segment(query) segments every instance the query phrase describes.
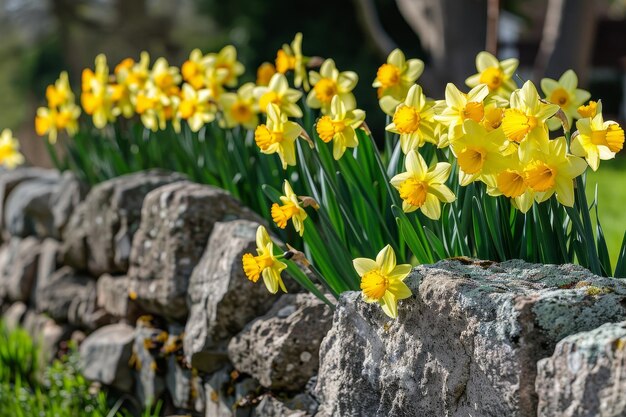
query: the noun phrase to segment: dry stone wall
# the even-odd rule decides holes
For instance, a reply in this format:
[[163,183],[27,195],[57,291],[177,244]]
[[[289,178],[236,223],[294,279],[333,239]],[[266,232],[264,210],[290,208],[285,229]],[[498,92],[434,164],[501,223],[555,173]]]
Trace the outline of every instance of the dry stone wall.
[[398,320],[389,320],[376,305],[362,302],[359,292],[343,293],[334,311],[308,293],[293,291],[286,295],[270,295],[262,285],[247,281],[241,267],[241,255],[255,250],[255,230],[263,221],[223,190],[187,181],[183,175],[157,171],[146,171],[116,178],[89,189],[72,175],[49,170],[26,168],[0,173],[0,315],[8,327],[25,327],[41,344],[50,361],[70,337],[80,342],[79,353],[84,375],[104,388],[132,396],[143,405],[163,400],[165,415],[225,417],[315,416],[319,417],[384,416],[562,417],[626,416],[623,392],[626,379],[626,284],[621,280],[600,278],[577,266],[532,265],[519,260],[499,263],[461,259],[416,267],[406,281],[415,295],[400,302]]

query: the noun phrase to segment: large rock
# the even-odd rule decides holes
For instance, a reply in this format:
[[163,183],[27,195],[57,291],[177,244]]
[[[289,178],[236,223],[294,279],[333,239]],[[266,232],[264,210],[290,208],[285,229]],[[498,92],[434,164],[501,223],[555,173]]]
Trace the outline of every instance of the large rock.
[[568,335],[592,329],[606,322],[616,322],[626,318],[626,283],[619,280],[600,278],[577,266],[534,265],[515,260],[503,263],[444,261],[434,265],[416,267],[406,280],[414,296],[400,303],[398,320],[391,320],[385,316],[378,305],[365,303],[358,292],[344,293],[337,307],[332,327],[320,350],[321,361],[316,395],[321,404],[318,416],[345,416],[349,415],[386,416],[442,415],[451,416],[536,416],[538,401],[535,385],[538,360],[551,355],[557,343]]
[[212,372],[221,367],[226,359],[226,346],[229,339],[243,329],[247,323],[267,312],[277,298],[269,293],[261,281],[255,284],[246,278],[241,265],[241,260],[244,253],[251,252],[255,253],[256,246],[255,239],[258,223],[245,220],[238,220],[225,223],[216,223],[205,252],[190,278],[188,296],[190,314],[186,324],[184,343],[184,348],[187,361],[195,368],[205,372]]
[[166,365],[166,361],[162,349],[169,336],[167,331],[160,328],[160,324],[154,321],[153,316],[142,316],[137,321],[134,344],[133,345],[133,358],[131,362],[135,366],[136,394],[141,404],[146,407],[154,406],[165,390],[165,382],[164,378]]
[[134,328],[125,324],[113,324],[99,328],[88,336],[80,346],[80,360],[82,373],[89,380],[97,381],[125,392],[131,392],[133,385],[133,379],[129,363],[132,353],[132,347],[135,339]]
[[158,170],[151,170],[117,177],[94,186],[83,202],[79,205],[70,219],[64,238],[64,263],[80,270],[87,270],[94,276],[99,276],[105,273],[127,273],[128,263],[133,236],[139,225],[142,204],[145,196],[152,190],[161,186],[184,178],[181,174],[171,173]]
[[332,310],[310,293],[283,295],[269,312],[246,326],[243,331],[230,341],[228,348],[229,357],[237,370],[248,374],[255,378],[268,389],[296,392],[304,388],[308,380],[317,372],[319,364],[319,348],[322,340],[330,328],[332,320]]
[[273,396],[269,395],[265,395],[258,405],[253,414],[253,417],[310,417],[312,414],[307,413],[307,411],[299,409],[293,409]]
[[133,315],[137,309],[134,302],[131,298],[133,295],[129,293],[129,280],[127,276],[114,276],[107,274],[103,274],[97,281],[96,287],[97,289],[97,305],[105,311],[118,319],[127,319],[133,322]]
[[27,310],[23,318],[21,325],[28,333],[33,340],[37,345],[41,354],[40,359],[42,367],[56,357],[60,349],[60,345],[61,341],[69,339],[72,332],[71,326],[58,324],[51,318],[43,314],[38,314],[31,310]]
[[[137,293],[137,300],[147,310],[168,318],[177,320],[184,319],[188,312],[186,301],[188,282],[192,272],[206,248],[207,241],[216,222],[244,218],[257,218],[254,214],[241,206],[239,202],[222,189],[188,182],[179,182],[156,189],[148,194],[144,202],[140,227],[135,236],[132,248],[129,275],[132,281],[130,289]],[[231,237],[225,233],[220,239],[227,242]]]
[[61,177],[55,176],[43,177],[22,181],[12,190],[7,199],[4,210],[4,223],[7,230],[12,236],[24,237],[29,236],[37,236],[41,238],[49,237],[59,239],[72,213],[83,197],[86,191],[86,186],[77,180],[74,174],[66,171]]
[[235,371],[228,365],[208,377],[205,386],[205,396],[206,400],[205,417],[253,417],[253,401],[258,391],[258,383],[251,378],[241,376],[237,371]]
[[10,331],[17,329],[20,325],[27,311],[27,305],[21,302],[16,302],[12,304],[8,308],[2,315],[2,321]]
[[28,301],[34,284],[37,273],[37,267],[40,255],[40,247],[39,242],[36,238],[30,237],[22,239],[13,236],[0,250],[0,298],[5,297],[13,301]]
[[626,415],[626,398],[623,393],[626,388],[626,322],[608,323],[596,329],[569,336],[558,343],[552,357],[539,361],[536,387],[539,398],[539,415],[543,417],[605,417]]
[[72,268],[66,266],[58,270],[45,282],[38,282],[35,297],[35,307],[40,312],[45,313],[58,322],[66,322],[73,325],[90,329],[94,329],[111,322],[113,318],[97,306],[96,282],[91,278],[75,272]]

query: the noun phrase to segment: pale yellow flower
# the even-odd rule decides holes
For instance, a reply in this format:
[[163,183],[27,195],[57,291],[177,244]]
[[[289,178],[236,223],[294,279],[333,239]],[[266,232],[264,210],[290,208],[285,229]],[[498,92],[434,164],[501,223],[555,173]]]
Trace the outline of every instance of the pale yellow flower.
[[480,123],[485,116],[485,105],[484,101],[489,93],[488,87],[484,84],[479,85],[466,94],[462,93],[454,84],[448,82],[445,92],[445,108],[433,118],[448,127],[448,140],[452,142],[464,134],[463,128],[464,122],[468,119]]
[[295,229],[302,237],[304,232],[304,221],[307,217],[307,213],[301,205],[297,195],[294,192],[288,181],[285,179],[283,188],[284,192],[284,195],[280,197],[281,204],[274,203],[271,208],[271,215],[273,220],[279,228],[285,229],[288,221],[292,220]]
[[306,71],[306,62],[307,58],[304,57],[302,51],[302,33],[297,33],[290,45],[284,44],[281,49],[277,52],[277,56],[275,62],[276,66],[276,70],[278,73],[285,74],[290,70],[294,70],[294,86],[298,87],[302,86],[306,92],[310,89]]
[[102,129],[106,124],[115,120],[115,115],[113,111],[114,100],[113,99],[113,88],[109,83],[109,70],[105,56],[101,54],[96,57],[95,64],[95,72],[89,69],[85,69],[82,74],[82,86],[81,101],[82,107],[86,114],[91,115],[95,126]]
[[208,67],[213,67],[219,70],[224,70],[225,74],[223,78],[223,83],[228,87],[236,87],[237,85],[238,77],[244,73],[245,69],[242,63],[237,60],[237,49],[232,45],[227,45],[215,54],[209,54],[207,60]]
[[180,101],[177,107],[177,117],[181,119],[186,120],[191,130],[195,132],[199,131],[204,125],[213,121],[217,110],[216,104],[211,101],[211,92],[207,89],[195,90],[190,84],[183,84]]
[[284,170],[289,165],[294,167],[296,163],[295,150],[295,141],[302,133],[302,127],[294,122],[288,121],[287,116],[281,113],[280,107],[270,102],[267,107],[267,124],[258,125],[255,131],[255,141],[262,153],[269,154],[278,153]]
[[259,118],[255,106],[253,91],[255,87],[253,83],[246,83],[239,88],[236,93],[225,93],[220,96],[219,101],[222,108],[224,118],[220,121],[222,127],[231,128],[240,125],[248,129],[254,129],[258,124]]
[[326,59],[322,65],[319,72],[311,71],[309,76],[311,84],[313,87],[309,93],[306,101],[309,107],[316,109],[320,108],[323,114],[329,114],[332,100],[334,96],[338,96],[348,111],[356,108],[356,101],[352,91],[355,87],[358,81],[358,75],[352,71],[339,72],[335,66],[335,62],[331,59]]
[[287,268],[286,264],[282,262],[274,255],[273,250],[274,245],[264,226],[259,226],[256,235],[257,257],[250,253],[243,254],[242,263],[244,272],[249,280],[256,283],[261,276],[269,292],[273,294],[277,293],[279,288],[286,294],[287,290],[281,278],[281,272]]
[[392,123],[387,126],[385,130],[400,134],[401,150],[406,154],[411,150],[420,147],[427,142],[438,144],[434,136],[434,115],[433,102],[428,102],[419,85],[413,85],[409,90],[404,102],[398,105],[395,110]]
[[302,117],[302,111],[296,103],[302,96],[302,92],[294,89],[290,88],[286,77],[282,73],[277,73],[272,77],[268,86],[258,86],[254,88],[253,93],[258,103],[259,112],[265,112],[270,103],[278,106],[282,112],[289,117],[294,117],[298,118]]
[[466,79],[466,84],[470,87],[475,87],[480,84],[485,84],[488,86],[490,93],[508,97],[511,92],[517,88],[516,84],[512,78],[519,64],[518,59],[512,58],[500,61],[490,53],[483,51],[478,54],[476,58],[476,66],[478,73],[471,76]]
[[[572,127],[573,118],[580,118],[577,111],[580,106],[590,98],[590,92],[577,88],[578,82],[577,76],[573,70],[567,70],[557,81],[549,78],[542,79],[540,84],[547,101],[559,105],[566,117],[570,128]],[[556,118],[548,119],[548,125],[551,130],[556,130],[561,127],[560,121]]]
[[9,169],[14,169],[15,167],[24,163],[24,157],[19,151],[19,141],[13,137],[12,131],[8,129],[4,129],[0,135],[0,165],[7,167]]
[[372,86],[378,89],[378,97],[390,96],[398,100],[403,100],[406,96],[409,90],[423,72],[424,68],[424,62],[418,59],[414,59],[406,60],[404,53],[399,49],[395,49],[389,55],[385,64],[381,65],[377,71],[377,75]]
[[321,140],[327,143],[333,140],[333,153],[334,159],[339,160],[343,155],[347,148],[353,148],[358,146],[358,139],[355,130],[362,125],[365,118],[365,112],[359,109],[356,109],[347,111],[345,105],[342,101],[339,96],[334,96],[330,108],[330,114],[321,117],[316,124],[316,130]]

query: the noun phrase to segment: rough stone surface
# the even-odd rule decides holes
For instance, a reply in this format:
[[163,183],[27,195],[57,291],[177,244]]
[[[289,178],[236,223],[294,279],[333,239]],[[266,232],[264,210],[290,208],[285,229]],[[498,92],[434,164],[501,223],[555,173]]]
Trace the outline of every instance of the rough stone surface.
[[304,388],[308,380],[317,372],[319,364],[319,348],[322,340],[330,328],[332,321],[332,310],[311,294],[304,293],[294,295],[284,294],[269,312],[246,326],[243,331],[231,340],[228,346],[228,354],[235,368],[254,377],[266,388],[295,392]]
[[72,330],[70,326],[57,324],[53,319],[43,314],[38,314],[31,310],[27,310],[23,318],[21,325],[38,345],[41,353],[40,359],[42,365],[49,363],[52,359],[56,357],[59,350],[59,344],[62,340],[66,340],[70,337]]
[[221,367],[226,359],[226,345],[229,339],[243,329],[246,324],[269,310],[276,300],[276,296],[269,294],[261,282],[254,284],[246,278],[241,265],[241,259],[244,253],[249,252],[255,253],[256,246],[255,239],[258,223],[245,220],[238,220],[225,223],[216,223],[205,252],[192,274],[189,282],[188,301],[190,313],[186,325],[184,343],[184,348],[187,361],[194,367],[205,372],[212,372]]
[[134,339],[134,328],[125,324],[113,324],[99,328],[88,336],[81,345],[79,350],[81,367],[83,374],[87,379],[100,382],[126,392],[131,392],[133,385],[133,379],[129,363],[131,358]]
[[626,398],[623,393],[626,388],[626,322],[608,323],[591,331],[578,333],[567,337],[557,344],[554,354],[549,358],[539,361],[536,387],[539,398],[538,414],[543,417],[605,417],[626,415]]
[[95,186],[71,216],[64,238],[64,263],[80,270],[88,270],[93,276],[99,276],[105,273],[127,273],[128,264],[133,236],[139,225],[142,203],[147,193],[165,184],[184,179],[183,175],[156,170],[151,170],[118,177],[104,182]]
[[86,191],[86,187],[78,181],[72,172],[64,172],[60,177],[56,176],[42,177],[23,181],[12,190],[6,201],[4,212],[4,223],[6,228],[11,235],[20,237],[35,236],[42,238],[51,237],[59,240],[71,214],[82,199]]
[[151,316],[142,316],[137,321],[135,333],[135,338],[133,346],[133,363],[135,367],[135,377],[136,383],[135,388],[136,394],[141,404],[148,406],[155,404],[165,390],[165,382],[164,377],[166,364],[162,352],[164,344],[168,337],[167,331],[161,329]]
[[16,302],[11,304],[9,308],[2,314],[2,320],[9,330],[13,330],[17,328],[21,323],[26,313],[27,309],[26,304],[20,302]]
[[266,395],[260,402],[256,409],[254,410],[253,417],[308,417],[312,415],[303,410],[290,408],[284,403],[270,395]]
[[202,256],[215,223],[240,218],[257,218],[252,212],[240,206],[240,203],[226,192],[218,188],[187,182],[179,182],[156,189],[147,195],[143,205],[141,224],[133,242],[129,275],[132,281],[132,289],[137,293],[140,304],[149,311],[173,319],[184,319],[188,312],[186,301],[188,282],[194,268]]
[[[171,397],[173,405],[178,408],[189,409],[196,409],[197,389],[197,382],[193,379],[197,377],[187,365],[184,359],[183,344],[183,336],[184,326],[177,324],[171,324],[168,328],[168,338],[162,349],[167,359],[167,369],[165,379],[166,387]],[[195,411],[204,411],[204,406],[200,409]]]
[[32,237],[28,237],[24,239],[13,237],[0,249],[0,298],[5,297],[13,301],[28,301],[34,284],[37,273],[37,266],[40,254],[40,246],[38,240]]
[[96,298],[96,285],[94,280],[90,277],[79,274],[69,267],[62,267],[53,274],[46,282],[38,283],[35,298],[36,309],[40,312],[45,313],[58,322],[66,322],[73,325],[93,329],[111,323],[112,317],[103,310],[97,307]]
[[571,334],[593,329],[604,323],[626,319],[626,283],[619,280],[600,278],[577,266],[531,265],[518,260],[500,263],[442,261],[434,265],[417,267],[405,281],[415,295],[400,303],[398,320],[389,320],[377,305],[363,302],[359,293],[349,292],[342,296],[334,316],[333,327],[323,342],[320,351],[321,361],[316,396],[321,401],[319,416],[346,416],[350,415],[387,416],[441,415],[452,416],[536,416],[538,401],[535,386],[538,360],[551,355],[558,341]]
[[98,278],[96,285],[97,297],[97,305],[109,314],[118,318],[125,318],[128,316],[130,300],[129,297],[129,281],[127,276],[114,276],[105,274]]
[[41,286],[39,284],[45,285],[57,270],[59,266],[58,260],[60,252],[61,245],[59,241],[52,239],[45,239],[41,242],[37,270],[36,279],[34,285],[35,287],[31,294],[31,300],[35,301],[37,289]]
[[243,377],[236,371],[233,371],[232,367],[226,366],[210,376],[205,384],[205,394],[206,402],[205,417],[253,417],[253,411],[252,404],[249,400],[255,397],[258,390],[258,383],[251,378]]

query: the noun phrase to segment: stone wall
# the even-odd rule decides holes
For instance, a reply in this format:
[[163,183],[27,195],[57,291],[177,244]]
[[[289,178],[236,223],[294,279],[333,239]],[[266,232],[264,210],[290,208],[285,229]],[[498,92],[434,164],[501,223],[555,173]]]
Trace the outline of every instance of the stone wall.
[[0,249],[0,313],[9,326],[23,325],[42,345],[47,359],[53,359],[66,339],[80,341],[79,355],[86,377],[117,393],[127,393],[146,405],[162,399],[166,415],[181,414],[212,417],[329,416],[486,416],[626,416],[626,398],[621,394],[626,381],[626,284],[619,280],[598,277],[577,266],[532,265],[519,261],[497,263],[459,259],[416,267],[406,281],[415,295],[400,302],[398,320],[388,319],[376,305],[364,303],[356,291],[343,294],[334,312],[310,294],[295,290],[283,296],[271,296],[261,283],[247,281],[240,266],[242,254],[255,250],[255,230],[263,221],[222,190],[189,182],[182,175],[156,171],[137,173],[102,183],[89,190],[69,173],[27,168],[0,174],[0,214],[2,245]]

